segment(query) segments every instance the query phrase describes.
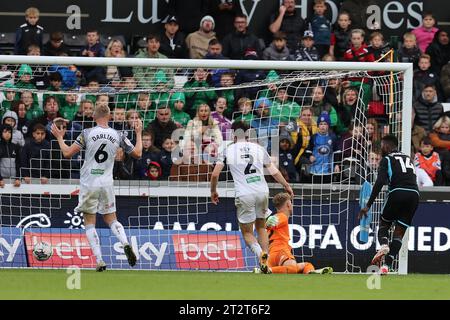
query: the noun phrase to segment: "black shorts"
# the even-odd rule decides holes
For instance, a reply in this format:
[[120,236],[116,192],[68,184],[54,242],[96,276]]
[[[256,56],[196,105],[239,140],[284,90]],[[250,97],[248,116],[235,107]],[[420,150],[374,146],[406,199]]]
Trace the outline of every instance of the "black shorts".
[[419,193],[413,190],[407,190],[395,189],[389,193],[388,197],[383,209],[381,217],[388,222],[398,222],[406,227],[410,226],[414,215],[419,203]]

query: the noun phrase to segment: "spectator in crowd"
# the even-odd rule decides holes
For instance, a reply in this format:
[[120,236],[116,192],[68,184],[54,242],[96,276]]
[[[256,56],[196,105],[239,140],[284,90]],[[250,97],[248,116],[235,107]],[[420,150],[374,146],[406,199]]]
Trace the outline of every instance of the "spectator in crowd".
[[292,147],[293,149],[293,143],[291,138],[289,134],[280,135],[279,148],[279,159],[280,171],[282,168],[286,172],[288,177],[287,181],[291,183],[295,183],[299,181],[299,175],[295,166],[294,161],[294,157]]
[[324,89],[320,86],[316,86],[312,91],[312,102],[311,106],[313,114],[314,121],[318,121],[317,120],[323,112],[327,113],[330,119],[330,127],[335,128],[338,123],[338,118],[337,113],[334,107],[329,103],[325,101]]
[[142,124],[142,120],[138,111],[134,109],[129,109],[131,110],[126,111],[126,117],[125,115],[126,123],[125,121],[124,131],[125,131],[128,138],[135,146],[136,142],[136,136],[135,125],[139,119],[140,120]]
[[341,104],[337,106],[336,115],[337,113],[337,121],[335,129],[337,135],[338,134],[348,131],[348,128],[351,122],[355,115],[358,101],[358,97],[359,93],[357,88],[353,87],[349,87],[344,90]]
[[[160,41],[159,36],[153,34],[147,35],[147,48],[139,50],[136,54],[136,58],[148,58],[157,59],[166,58],[168,57],[159,52],[160,46]],[[133,73],[136,77],[140,88],[151,88],[154,83],[153,82],[155,75],[158,70],[154,68],[150,67],[133,67]]]
[[336,23],[331,34],[330,43],[330,47],[329,54],[335,57],[337,61],[343,60],[346,51],[350,48],[351,44],[351,37],[352,23],[349,12],[340,12]]
[[27,54],[27,48],[31,45],[36,45],[40,48],[42,48],[43,42],[43,36],[44,28],[37,24],[39,17],[39,10],[34,7],[29,7],[25,12],[25,18],[26,22],[19,27],[16,32],[16,37],[15,41],[14,54],[23,55]]
[[[86,33],[86,46],[80,50],[81,56],[86,57],[104,57],[106,54],[106,49],[100,41],[100,36],[98,30],[94,29],[88,29]],[[100,79],[102,83],[105,82],[105,70],[103,67],[87,66],[82,66],[81,71],[86,79],[89,79],[93,77]],[[111,47],[110,48],[110,54],[112,54]],[[118,44],[115,45],[119,48]],[[123,52],[119,53],[123,55]]]
[[28,91],[22,91],[20,99],[22,100],[25,105],[26,109],[26,116],[27,120],[32,120],[41,116],[42,116],[43,112],[42,108],[39,105],[33,98],[33,96],[32,92],[27,90]]
[[46,56],[61,56],[61,54],[64,54],[69,55],[69,48],[64,44],[63,39],[63,33],[59,31],[55,31],[50,34],[50,37],[48,42],[44,45],[43,50],[43,55]]
[[270,111],[272,106],[272,101],[267,98],[263,97],[259,98],[255,101],[255,106],[256,114],[251,122],[251,128],[255,129],[256,135],[258,139],[258,143],[262,146],[270,153],[272,145],[271,137],[278,135],[279,127],[279,119],[271,117]]
[[[126,110],[124,106],[122,105],[117,105],[119,106],[115,106],[113,110],[111,111],[112,115],[112,123],[109,124],[109,126],[116,130],[121,131],[127,130],[126,129],[126,122],[125,124],[126,118]],[[98,103],[97,106],[99,105]]]
[[417,100],[421,95],[423,90],[426,85],[431,85],[435,86],[438,96],[440,95],[440,79],[437,73],[434,72],[431,68],[431,57],[427,54],[422,54],[419,58],[418,66],[418,70],[415,71],[413,79],[414,83],[413,92],[414,98]]
[[319,61],[319,53],[317,49],[314,45],[314,35],[311,30],[306,30],[303,36],[302,35],[301,43],[297,49],[295,51],[294,56],[294,60],[299,61]]
[[377,4],[376,0],[345,0],[341,2],[340,10],[343,11],[348,12],[354,28],[358,28],[365,29],[369,28],[373,29],[374,26],[369,26],[368,18],[369,18],[369,14],[368,8],[370,5]]
[[35,90],[36,88],[35,84],[32,82],[33,74],[32,68],[27,64],[22,64],[19,69],[17,73],[18,78],[19,78],[15,85],[17,89],[30,89]]
[[[222,44],[218,41],[220,40],[214,38],[214,39],[210,40],[208,47],[208,51],[207,53],[204,57],[204,59],[217,59],[224,60],[229,59],[222,54],[223,48]],[[224,73],[232,72],[228,69],[211,69],[210,72],[211,82],[214,87],[219,87],[220,83],[221,75]]]
[[43,100],[44,100],[49,96],[51,95],[58,99],[60,106],[65,100],[65,95],[66,94],[62,93],[59,94],[55,92],[63,92],[62,85],[62,77],[60,73],[56,71],[57,72],[51,72],[48,77],[50,85],[51,86],[47,87],[47,91],[51,93],[45,93],[43,96]]
[[428,47],[432,42],[434,38],[435,34],[439,29],[435,27],[436,21],[432,13],[428,12],[422,12],[422,25],[411,31],[416,37],[418,46],[422,53],[425,53]]
[[[227,118],[232,118],[233,112],[234,112],[236,103],[237,103],[236,98],[237,94],[235,89],[222,89],[217,92],[217,96],[225,98],[227,105],[227,107],[224,114]],[[235,76],[235,74],[230,71],[229,72],[225,72],[221,74],[220,79],[220,87],[225,88],[234,86]]]
[[175,148],[175,144],[170,136],[166,136],[162,138],[163,144],[162,142],[162,147],[160,155],[160,158],[158,162],[161,164],[162,172],[161,180],[166,180],[169,178],[173,161],[174,159],[172,154]]
[[200,22],[200,29],[197,31],[189,34],[186,38],[186,45],[189,52],[189,57],[192,59],[202,59],[206,54],[208,50],[208,46],[210,41],[214,38],[216,38],[216,33],[212,30],[214,30],[215,24],[214,20],[211,16],[207,15],[202,18]]
[[12,129],[12,133],[11,142],[21,147],[23,147],[25,143],[25,141],[23,133],[19,130],[18,129],[18,117],[15,111],[10,110],[5,113],[2,118],[2,124],[10,125]]
[[450,60],[450,46],[449,37],[447,32],[443,30],[439,30],[436,34],[431,44],[427,48],[426,52],[431,58],[431,68],[436,74],[440,75],[442,69]]
[[26,54],[28,56],[41,56],[41,48],[38,46],[33,44],[28,46]]
[[390,57],[386,55],[390,50],[389,44],[385,44],[384,39],[384,37],[382,33],[378,31],[377,31],[370,33],[370,44],[368,47],[369,52],[373,54],[375,61],[386,62],[391,62]]
[[205,104],[199,104],[195,118],[189,122],[186,128],[183,139],[182,147],[184,159],[189,163],[212,163],[212,159],[217,158],[218,154],[218,149],[221,145],[223,140],[222,135],[218,122],[213,119],[211,115],[211,111],[209,105]]
[[188,123],[191,119],[190,115],[187,113],[183,111],[186,101],[185,94],[182,92],[174,92],[171,97],[170,100],[170,107],[172,111],[172,120],[174,121],[178,128],[185,128]]
[[412,109],[411,125],[412,129],[411,138],[411,152],[410,154],[412,159],[413,159],[416,153],[419,152],[420,148],[420,144],[423,138],[427,136],[427,134],[424,128],[416,124],[415,119],[416,114],[415,113],[414,109]]
[[247,50],[254,50],[257,54],[258,58],[262,58],[262,52],[264,48],[261,47],[260,42],[257,36],[252,33],[248,31],[248,20],[246,15],[242,14],[235,15],[234,24],[234,31],[226,35],[222,42],[223,46],[223,55],[231,59],[236,60],[243,60]]
[[156,108],[153,106],[152,101],[150,97],[150,94],[146,92],[141,92],[138,94],[137,103],[137,110],[139,111],[141,119],[142,119],[143,127],[146,128],[150,123],[152,121],[155,119],[156,112]]
[[41,123],[37,123],[32,129],[31,139],[26,142],[22,150],[21,157],[22,162],[21,167],[21,175],[27,184],[31,184],[31,178],[39,178],[42,185],[43,184],[47,184],[50,176],[49,167],[50,169],[49,162],[50,156],[49,152],[50,148],[50,144],[48,140],[46,140],[46,128]]
[[171,136],[173,132],[177,129],[177,125],[171,118],[171,112],[170,108],[166,107],[158,107],[156,114],[156,119],[152,121],[146,129],[146,131],[151,131],[154,135],[154,144],[157,148],[161,149],[163,140],[162,141],[163,137],[167,136]]
[[415,167],[423,169],[426,172],[433,182],[433,185],[441,185],[442,183],[441,162],[438,153],[433,151],[433,146],[429,137],[426,137],[422,139],[420,147],[420,151],[415,155],[414,162]]
[[422,94],[419,98],[413,105],[414,110],[416,115],[415,118],[416,123],[421,126],[426,130],[427,134],[432,131],[433,127],[436,122],[443,114],[443,108],[442,104],[438,102],[437,94],[435,86],[431,85],[426,85],[423,90]]
[[146,176],[148,179],[153,181],[160,180],[162,176],[162,170],[161,166],[158,162],[154,161],[153,161],[148,164],[148,165],[146,173]]
[[[16,89],[14,85],[10,82],[6,82],[1,88],[3,89],[3,100],[0,99],[1,100],[0,105],[0,116],[4,116],[3,115],[6,111],[11,110],[12,103],[16,100]],[[0,93],[0,97],[1,99],[1,95]]]
[[222,40],[225,36],[233,31],[233,24],[235,16],[242,13],[240,1],[234,0],[212,0],[211,8],[211,12],[214,19],[216,23],[216,27],[215,29],[218,39]]
[[164,22],[164,33],[161,34],[160,48],[159,51],[164,55],[169,58],[184,59],[188,57],[188,53],[185,41],[185,36],[183,32],[179,31],[179,27],[178,20],[175,16],[169,15]]
[[417,69],[420,56],[421,56],[421,52],[417,44],[416,37],[412,32],[408,32],[403,35],[403,43],[398,52],[398,62],[409,63],[414,63],[414,69]]
[[[237,71],[235,83],[238,84],[264,80],[268,74],[264,70],[252,69],[241,69]],[[260,88],[256,87],[251,87],[249,88],[243,88],[239,90],[239,94],[236,96],[251,98],[249,99],[254,100],[259,93]],[[258,60],[258,56],[256,51],[250,49],[245,52],[244,56],[244,60]]]
[[211,113],[211,117],[217,122],[222,133],[223,140],[231,140],[231,133],[230,131],[232,122],[225,115],[225,113],[227,109],[227,100],[223,97],[218,97],[216,102],[215,105],[215,111]]
[[363,129],[361,126],[357,125],[353,122],[351,122],[346,132],[342,133],[337,143],[339,149],[342,152],[341,157],[344,163],[351,158],[355,158],[359,161],[363,160],[362,159],[363,151],[363,147],[366,148],[367,146],[363,140]]
[[63,103],[58,105],[62,106],[60,108],[60,113],[62,117],[70,121],[72,121],[74,118],[77,112],[79,111],[80,107],[78,103],[78,98],[77,94],[73,93],[69,93],[65,95],[65,99]]
[[314,0],[314,4],[313,7],[314,13],[309,22],[310,28],[313,33],[315,37],[315,45],[318,51],[319,56],[319,60],[330,50],[331,36],[331,23],[325,15],[326,7],[326,0]]
[[[54,97],[49,95],[43,103],[44,107],[44,114],[39,117],[32,119],[31,124],[30,122],[30,127],[34,127],[38,122],[48,129],[48,132],[50,132],[50,128],[52,123],[54,119],[59,118],[63,117],[62,116],[59,111],[60,110],[60,106],[58,100]],[[50,135],[48,133],[45,138],[50,139]]]
[[445,65],[443,67],[441,71],[440,82],[444,97],[443,101],[450,102],[450,59],[449,62]]
[[94,105],[92,101],[90,100],[85,99],[80,102],[80,106],[78,111],[75,115],[75,116],[72,123],[77,124],[84,129],[92,128],[94,125],[93,113],[94,111]]
[[297,44],[300,42],[300,38],[304,33],[307,28],[306,24],[304,20],[301,16],[301,12],[296,9],[296,5],[295,0],[283,0],[283,4],[279,7],[279,14],[271,16],[271,22],[269,28],[270,32],[273,34],[279,31],[281,31],[285,33],[287,37],[287,46],[289,49],[291,54],[294,54],[295,49],[297,48]]
[[126,154],[122,148],[118,148],[116,153],[113,170],[113,178],[116,180],[128,180],[133,179],[133,175],[135,168],[135,164],[136,160],[132,157]]
[[366,125],[366,129],[368,136],[368,142],[367,140],[368,146],[372,146],[372,149],[377,149],[377,150],[381,148],[381,135],[378,121],[377,120],[373,118],[369,118]]
[[25,136],[28,134],[29,126],[30,121],[27,119],[26,114],[27,112],[26,107],[23,101],[21,100],[16,100],[18,101],[14,101],[10,110],[15,112],[18,118],[17,125],[17,130],[23,134]]
[[136,108],[138,98],[138,94],[135,90],[137,86],[137,81],[132,75],[122,77],[121,82],[121,90],[117,92],[114,96],[115,100],[115,105],[123,105],[125,108],[127,110]]
[[277,94],[270,111],[271,117],[279,121],[280,125],[287,125],[289,121],[297,119],[300,115],[301,108],[293,99],[289,97],[286,87],[280,87],[277,92]]
[[250,99],[246,97],[240,97],[237,103],[239,112],[233,113],[232,118],[234,123],[236,121],[241,121],[246,123],[246,124],[250,125],[250,124],[254,118],[252,107],[252,103]]
[[147,174],[148,165],[152,162],[159,161],[161,155],[161,151],[153,145],[154,136],[152,132],[147,131],[142,133],[142,143],[143,147],[142,154],[141,158],[136,161],[135,172],[134,176],[140,179],[144,179],[147,177],[146,172]]
[[[188,102],[186,102],[189,107],[186,111],[193,117],[197,112],[198,105],[205,104],[212,105],[217,98],[217,94],[213,89],[206,91],[188,91],[184,93]],[[197,68],[194,72],[193,76],[184,84],[184,89],[197,88],[201,87],[206,89],[210,87],[207,81],[208,77],[208,71],[202,68]]]
[[5,185],[5,178],[10,178],[14,180],[14,186],[19,188],[20,184],[21,162],[21,149],[19,145],[12,142],[13,129],[10,125],[6,124],[2,124],[0,127],[0,135],[1,133],[0,141],[0,188],[3,188]]
[[307,107],[303,106],[301,112],[300,117],[293,123],[292,127],[289,127],[294,150],[293,154],[294,156],[294,164],[300,173],[301,166],[304,162],[302,158],[309,145],[310,138],[319,131],[316,122],[313,118],[313,112],[311,107]]
[[[133,75],[133,70],[129,67],[107,66],[105,70],[105,74],[103,78],[104,80],[97,75],[98,79],[101,83],[105,83],[109,85],[113,88],[120,88],[121,80],[123,76]],[[124,48],[124,44],[120,40],[114,39],[109,42],[105,51],[105,57],[112,58],[123,58],[127,56],[127,54]]]
[[331,182],[332,174],[334,172],[338,173],[340,170],[339,166],[336,164],[334,152],[338,150],[337,139],[333,132],[329,130],[330,126],[330,119],[328,113],[324,112],[318,117],[318,132],[311,137],[309,146],[306,152],[309,156],[309,160],[311,164],[310,168],[310,172],[313,176],[313,183],[327,183]]
[[443,177],[444,183],[446,186],[450,186],[450,118],[445,115],[440,118],[434,125],[434,131],[429,135],[431,142],[435,149],[438,153],[440,157]]
[[263,59],[266,60],[280,60],[282,61],[291,60],[291,56],[289,50],[286,45],[286,38],[285,34],[281,32],[278,32],[273,35],[273,40],[269,47],[266,48],[263,53]]
[[163,107],[169,107],[170,97],[169,91],[173,84],[173,74],[171,70],[167,69],[163,70],[159,70],[154,73],[153,77],[150,81],[153,89],[155,90],[150,94],[150,98],[152,102],[156,108]]

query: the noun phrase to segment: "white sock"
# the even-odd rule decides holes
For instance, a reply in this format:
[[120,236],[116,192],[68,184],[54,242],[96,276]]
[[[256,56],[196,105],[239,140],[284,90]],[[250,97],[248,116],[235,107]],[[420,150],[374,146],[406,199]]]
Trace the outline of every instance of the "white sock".
[[258,258],[259,259],[262,253],[262,249],[258,242],[256,242],[250,245],[251,252],[252,251]]
[[110,224],[110,227],[114,235],[118,238],[122,245],[129,244],[125,233],[124,228],[122,224],[116,220]]
[[97,260],[97,264],[99,261],[103,261],[101,252],[100,241],[94,225],[90,224],[92,225],[87,225],[85,226],[86,234],[88,241],[95,256]]

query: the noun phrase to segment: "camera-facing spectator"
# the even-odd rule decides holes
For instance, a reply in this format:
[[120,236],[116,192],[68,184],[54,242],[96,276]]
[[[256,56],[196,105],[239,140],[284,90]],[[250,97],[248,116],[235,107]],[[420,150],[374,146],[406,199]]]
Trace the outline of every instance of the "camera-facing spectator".
[[418,46],[422,53],[425,53],[428,47],[434,39],[435,34],[439,29],[435,27],[436,21],[432,13],[428,12],[423,12],[422,17],[422,25],[411,31],[416,37]]
[[2,124],[5,124],[11,126],[12,130],[12,140],[11,142],[20,146],[20,147],[24,147],[25,141],[23,133],[19,130],[18,129],[18,117],[15,111],[11,110],[10,110],[6,112],[5,113],[2,118]]
[[26,22],[19,27],[16,32],[16,37],[15,41],[14,54],[23,55],[27,54],[27,50],[30,45],[35,45],[42,49],[43,41],[43,36],[44,28],[37,24],[39,17],[40,13],[38,9],[34,7],[31,7],[25,10],[25,18]]
[[3,188],[5,185],[5,178],[10,178],[14,180],[14,186],[19,188],[20,184],[21,164],[21,149],[19,145],[13,142],[13,129],[10,125],[6,124],[2,124],[0,128],[0,188]]
[[271,15],[271,23],[269,27],[270,32],[273,34],[279,31],[281,31],[285,33],[287,37],[287,46],[289,49],[291,54],[293,54],[304,32],[307,28],[304,20],[301,16],[301,12],[296,9],[296,4],[295,0],[283,0],[283,4],[280,6],[278,14]]
[[430,133],[433,129],[433,127],[436,122],[444,113],[442,104],[438,102],[437,94],[436,89],[433,85],[426,85],[423,90],[422,94],[419,98],[413,105],[414,110],[416,115],[415,118],[415,122],[426,130],[427,133]]
[[314,45],[314,35],[312,31],[307,30],[302,37],[301,40],[293,56],[295,61],[319,61],[319,53],[317,49]]
[[408,32],[403,35],[403,43],[401,47],[398,51],[398,61],[405,63],[413,63],[415,69],[417,69],[420,56],[421,56],[421,52],[417,44],[416,37],[412,32]]
[[48,140],[46,140],[46,128],[38,122],[32,129],[31,139],[26,142],[22,150],[22,156],[21,175],[27,184],[31,183],[31,178],[40,178],[41,184],[46,184],[50,175],[49,169],[50,167],[49,161],[50,157],[50,144]]
[[315,45],[318,50],[319,54],[319,59],[321,59],[325,54],[329,53],[331,41],[331,23],[325,15],[327,8],[325,0],[314,0],[314,4],[313,7],[314,13],[312,17],[309,21],[310,29],[314,33],[315,37]]
[[437,73],[434,72],[431,68],[431,57],[427,54],[423,54],[419,57],[418,68],[414,73],[413,82],[414,86],[413,91],[414,98],[417,100],[421,95],[423,90],[426,85],[431,85],[435,86],[439,98],[440,94],[440,79]]
[[352,23],[349,12],[341,12],[338,17],[337,21],[334,27],[331,35],[330,44],[330,48],[329,53],[336,58],[337,62],[343,60],[346,51],[350,48],[351,44],[351,37]]
[[164,23],[164,31],[161,35],[160,40],[160,48],[159,50],[161,53],[169,58],[183,59],[188,57],[188,53],[185,41],[185,35],[179,29],[179,25],[177,17],[173,16],[168,16]]
[[216,33],[214,32],[215,24],[214,20],[211,16],[207,15],[202,18],[200,22],[200,29],[197,31],[189,34],[186,38],[186,45],[189,52],[189,57],[192,59],[202,59],[207,54],[208,50],[209,42],[214,38],[216,38]]
[[171,112],[170,108],[166,107],[161,107],[157,109],[156,115],[156,119],[152,121],[146,129],[146,131],[151,131],[154,135],[154,144],[157,148],[161,149],[163,141],[163,137],[168,136],[170,137],[177,128],[176,124],[171,118]]
[[287,43],[285,34],[281,32],[276,32],[273,37],[273,40],[269,47],[266,48],[263,53],[263,59],[266,60],[281,60],[288,61],[292,59],[289,50],[286,45]]

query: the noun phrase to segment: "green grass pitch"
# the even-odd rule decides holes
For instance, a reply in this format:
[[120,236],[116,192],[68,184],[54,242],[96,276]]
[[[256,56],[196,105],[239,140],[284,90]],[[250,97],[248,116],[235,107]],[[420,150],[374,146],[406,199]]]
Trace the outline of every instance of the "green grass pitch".
[[341,274],[323,275],[268,275],[237,272],[175,272],[153,271],[108,271],[100,273],[90,270],[81,270],[81,289],[67,290],[66,283],[69,276],[65,270],[30,270],[0,269],[0,299],[167,299],[171,300],[186,299],[199,299],[203,300],[216,299],[228,300],[233,299],[245,300],[300,299],[450,299],[450,275],[420,275],[414,274],[406,276],[390,275],[381,277],[380,289],[368,290],[367,285],[368,275],[345,275]]

